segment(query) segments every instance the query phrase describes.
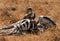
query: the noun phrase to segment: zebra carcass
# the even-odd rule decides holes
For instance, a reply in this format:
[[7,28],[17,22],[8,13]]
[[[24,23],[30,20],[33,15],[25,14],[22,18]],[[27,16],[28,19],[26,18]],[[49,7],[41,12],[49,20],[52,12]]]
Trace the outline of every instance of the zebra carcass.
[[35,25],[33,22],[32,23],[30,19],[24,19],[22,20],[21,20],[8,26],[1,28],[0,29],[0,34],[5,35],[18,34],[26,34],[28,32],[33,30]]

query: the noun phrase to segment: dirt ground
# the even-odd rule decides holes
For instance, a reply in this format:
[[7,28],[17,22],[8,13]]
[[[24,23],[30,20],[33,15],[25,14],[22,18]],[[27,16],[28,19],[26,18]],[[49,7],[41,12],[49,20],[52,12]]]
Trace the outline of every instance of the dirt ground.
[[19,20],[23,19],[23,18],[26,13],[26,9],[30,7],[34,10],[33,11],[36,15],[35,21],[36,20],[37,21],[39,16],[44,15],[42,16],[47,16],[54,20],[55,21],[57,25],[55,30],[54,31],[48,30],[47,29],[44,33],[37,35],[29,34],[25,35],[21,35],[15,36],[16,35],[8,36],[0,36],[0,41],[60,41],[60,0],[0,0],[0,28],[1,28],[5,26],[13,23],[18,21]]

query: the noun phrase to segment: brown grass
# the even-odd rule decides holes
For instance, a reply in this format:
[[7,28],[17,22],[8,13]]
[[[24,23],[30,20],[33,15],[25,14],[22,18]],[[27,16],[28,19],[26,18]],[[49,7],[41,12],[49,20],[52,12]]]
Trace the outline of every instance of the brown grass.
[[[32,7],[32,8],[36,15],[36,19],[34,20],[37,20],[39,16],[43,15],[46,16],[50,17],[52,19],[56,22],[57,26],[55,30],[54,31],[48,30],[47,30],[41,34],[37,35],[30,34],[24,35],[20,35],[16,36],[18,35],[14,36],[16,35],[8,36],[0,36],[0,41],[60,41],[60,1],[58,0],[0,0],[0,27],[2,27],[10,24],[19,20],[23,19],[24,15],[25,15],[26,11],[27,8]],[[10,9],[12,8],[16,8],[16,10],[14,11]],[[6,13],[10,15],[9,16],[5,15]]]

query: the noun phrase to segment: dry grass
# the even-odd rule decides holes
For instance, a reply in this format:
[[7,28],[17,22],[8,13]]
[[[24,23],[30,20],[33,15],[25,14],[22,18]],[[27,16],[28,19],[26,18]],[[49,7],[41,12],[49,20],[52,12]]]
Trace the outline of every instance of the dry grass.
[[[37,20],[39,16],[43,15],[46,16],[50,17],[51,18],[55,21],[57,25],[56,30],[52,31],[51,30],[47,30],[41,34],[37,35],[29,34],[25,35],[21,35],[15,36],[16,35],[8,36],[0,36],[0,41],[60,41],[60,1],[58,0],[0,0],[0,27],[2,27],[10,24],[19,20],[23,19],[24,16],[26,12],[26,10],[28,7],[32,7],[32,8],[36,15],[36,19],[34,20]],[[14,11],[10,9],[12,8],[16,8],[16,10]],[[5,15],[6,13],[10,16]]]

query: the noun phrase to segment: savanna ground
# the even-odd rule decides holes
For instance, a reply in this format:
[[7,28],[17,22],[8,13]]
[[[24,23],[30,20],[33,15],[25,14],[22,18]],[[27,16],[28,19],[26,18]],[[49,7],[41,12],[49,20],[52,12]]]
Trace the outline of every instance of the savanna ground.
[[[4,27],[5,26],[13,23],[19,20],[23,19],[23,18],[26,13],[26,9],[30,7],[31,7],[36,15],[35,21],[36,20],[37,20],[39,16],[44,15],[42,16],[47,16],[54,20],[55,21],[57,25],[55,30],[51,31],[52,30],[47,30],[41,34],[37,35],[30,34],[22,35],[18,35],[14,36],[16,35],[6,36],[0,36],[0,41],[60,41],[60,0],[0,0],[0,28]],[[15,8],[13,11],[12,8]]]

